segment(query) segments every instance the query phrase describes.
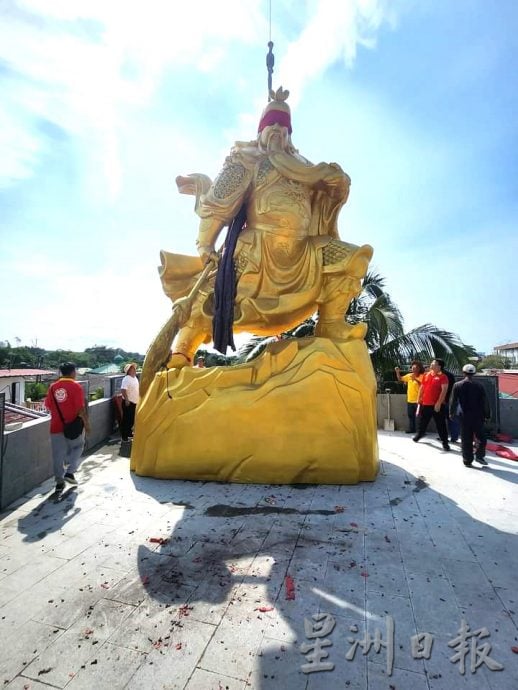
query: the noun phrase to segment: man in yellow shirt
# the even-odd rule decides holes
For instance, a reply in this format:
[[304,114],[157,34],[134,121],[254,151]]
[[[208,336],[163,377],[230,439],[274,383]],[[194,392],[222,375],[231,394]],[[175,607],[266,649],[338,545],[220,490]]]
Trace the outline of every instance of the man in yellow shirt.
[[422,381],[425,370],[423,364],[415,359],[412,363],[410,372],[402,376],[399,366],[395,368],[396,376],[398,381],[404,383],[407,387],[407,412],[409,423],[409,427],[405,433],[410,434],[416,434],[416,415],[418,404],[419,387]]

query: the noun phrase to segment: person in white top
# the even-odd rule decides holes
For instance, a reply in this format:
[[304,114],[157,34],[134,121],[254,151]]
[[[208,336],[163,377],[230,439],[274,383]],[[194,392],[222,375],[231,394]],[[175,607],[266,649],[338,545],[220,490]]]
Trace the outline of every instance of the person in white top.
[[124,368],[125,377],[123,379],[121,385],[121,394],[123,399],[122,406],[121,438],[124,443],[132,437],[136,406],[139,400],[139,382],[136,375],[136,365],[133,363],[127,363]]

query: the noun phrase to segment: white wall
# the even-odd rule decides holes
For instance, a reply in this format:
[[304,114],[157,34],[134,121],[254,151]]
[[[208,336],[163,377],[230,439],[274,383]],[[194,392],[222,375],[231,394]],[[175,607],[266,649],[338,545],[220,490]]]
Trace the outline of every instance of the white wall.
[[[0,392],[5,392],[5,398],[6,402],[11,402],[17,404],[22,404],[25,400],[25,381],[24,377],[20,377],[4,377],[0,378]],[[14,383],[19,383],[19,385],[16,394],[16,400],[11,400],[12,384]]]

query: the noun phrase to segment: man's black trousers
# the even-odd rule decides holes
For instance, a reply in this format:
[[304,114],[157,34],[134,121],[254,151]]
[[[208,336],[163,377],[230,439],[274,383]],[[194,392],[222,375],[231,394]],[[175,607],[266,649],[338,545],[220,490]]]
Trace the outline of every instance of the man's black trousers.
[[448,434],[444,410],[444,406],[442,406],[439,412],[436,412],[433,405],[424,405],[420,404],[419,413],[417,417],[417,435],[420,439],[425,434],[431,418],[433,417],[436,425],[439,436],[443,444],[448,444]]

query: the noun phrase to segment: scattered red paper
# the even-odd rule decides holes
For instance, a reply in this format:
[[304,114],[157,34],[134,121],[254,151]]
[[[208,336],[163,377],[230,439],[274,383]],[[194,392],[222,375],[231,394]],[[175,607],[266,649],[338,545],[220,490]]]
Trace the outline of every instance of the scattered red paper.
[[357,528],[358,526],[358,524],[354,522],[350,522],[350,526]]
[[293,578],[289,575],[288,574],[285,578],[285,585],[286,593],[285,598],[288,600],[295,600],[295,587]]
[[100,584],[101,588],[108,589],[109,589],[109,584],[106,582]]
[[169,539],[168,538],[158,537],[150,537],[149,540],[149,542],[153,543],[157,543],[161,545],[168,543]]
[[265,612],[269,612],[274,610],[274,607],[272,606],[262,606],[254,609],[254,611]]
[[180,642],[181,643],[177,643],[175,647],[177,651],[182,649],[182,643]]
[[518,455],[515,454],[513,450],[502,445],[488,442],[485,448],[490,452],[494,453],[498,456],[509,460],[518,461]]
[[344,506],[338,505],[336,505],[335,508],[335,512],[338,513],[343,513],[345,509]]
[[178,610],[179,617],[189,616],[190,614],[190,610],[192,610],[192,606],[187,605],[189,604],[185,604],[181,606],[180,606]]
[[146,575],[141,578],[142,585],[143,583],[144,585],[149,583],[149,577],[150,576]]
[[514,647],[511,647],[512,652],[516,654],[518,654],[518,647],[516,646],[512,646]]
[[513,437],[511,435],[504,433],[498,433],[496,434],[495,435],[495,439],[503,443],[510,443],[513,441]]
[[369,575],[367,571],[360,571],[360,575],[365,578],[369,577]]

